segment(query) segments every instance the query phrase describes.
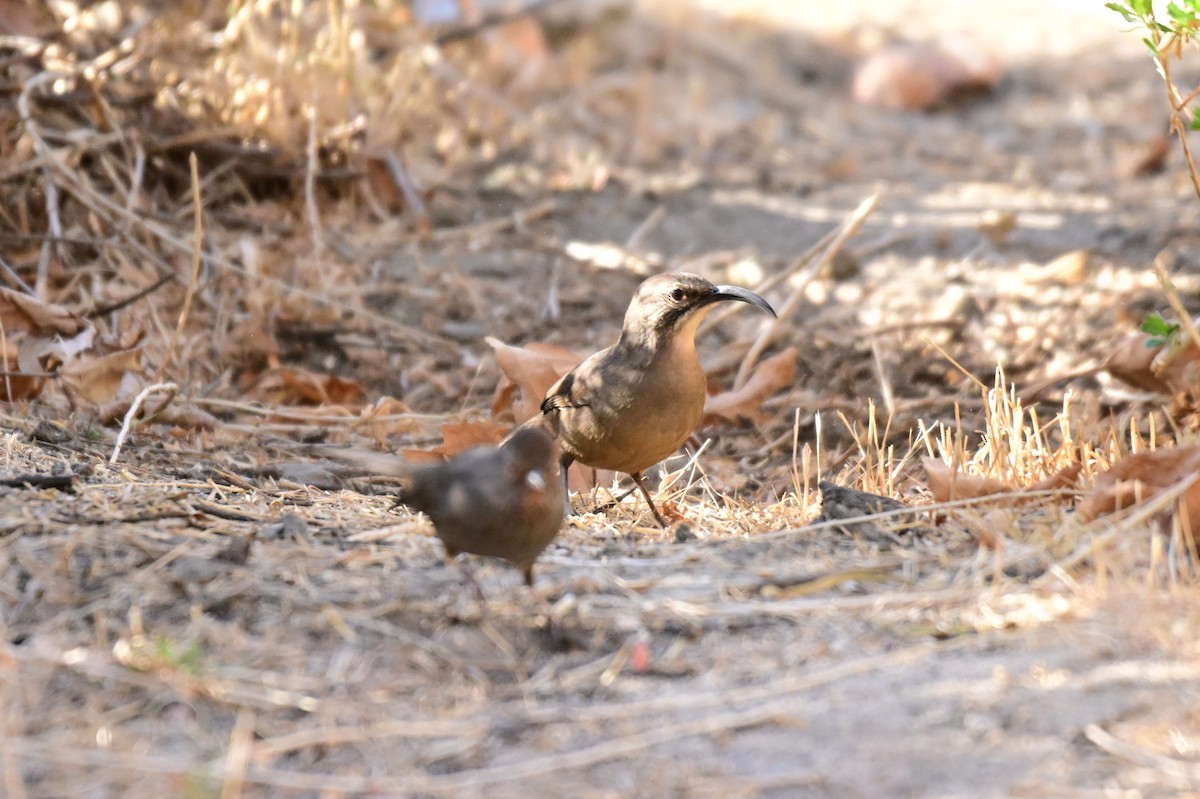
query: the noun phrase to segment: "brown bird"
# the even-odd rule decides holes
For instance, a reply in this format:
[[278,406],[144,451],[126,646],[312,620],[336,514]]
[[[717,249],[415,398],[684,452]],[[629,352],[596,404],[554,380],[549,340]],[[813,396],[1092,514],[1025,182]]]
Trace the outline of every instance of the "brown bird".
[[429,515],[450,560],[461,552],[503,558],[521,570],[527,585],[533,586],[532,568],[536,559],[555,537],[562,524],[564,499],[555,473],[557,446],[544,429],[526,428],[517,431],[499,447],[479,447],[466,452],[445,463],[424,467],[413,472],[411,485],[401,492],[396,502]]
[[575,460],[592,467],[627,473],[632,477],[661,527],[667,526],[645,487],[641,472],[677,451],[701,420],[707,392],[706,377],[695,350],[695,333],[702,318],[718,302],[732,300],[750,303],[775,317],[775,312],[762,297],[744,288],[714,284],[695,274],[670,273],[647,278],[637,290],[626,313],[622,333],[616,344],[589,357],[550,388],[540,408],[560,440],[562,475],[565,484],[568,468]]

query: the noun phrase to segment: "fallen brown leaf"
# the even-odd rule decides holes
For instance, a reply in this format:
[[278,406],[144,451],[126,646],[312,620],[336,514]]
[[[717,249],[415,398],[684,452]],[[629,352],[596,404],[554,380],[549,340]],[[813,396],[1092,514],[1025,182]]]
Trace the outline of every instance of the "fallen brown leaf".
[[1163,343],[1156,346],[1147,346],[1152,337],[1141,331],[1131,333],[1121,340],[1105,362],[1104,368],[1115,377],[1137,388],[1167,394],[1194,392],[1200,387],[1200,351],[1184,329],[1179,328]]
[[26,374],[18,367],[18,347],[11,341],[2,341],[0,345],[0,401],[14,402],[33,398],[40,393],[45,383],[44,376]]
[[496,445],[512,431],[507,425],[491,420],[447,423],[441,429],[443,440],[441,444],[428,450],[412,449],[404,449],[400,451],[401,458],[410,463],[419,464],[441,462],[470,449],[480,446]]
[[398,454],[403,461],[413,465],[420,465],[443,462],[447,459],[438,452],[433,450],[425,450],[410,448],[405,448],[398,451]]
[[617,476],[613,471],[592,468],[576,461],[568,470],[568,490],[582,494],[587,494],[600,485],[611,486]]
[[221,426],[220,420],[206,411],[188,403],[171,403],[156,413],[153,419],[154,424],[168,424],[173,426],[171,434],[177,437],[182,437],[201,430],[212,430]]
[[39,395],[45,384],[45,378],[13,372],[0,376],[0,401],[7,402],[16,402],[33,398]]
[[0,399],[11,401],[31,398],[38,395],[44,386],[46,373],[56,372],[65,364],[71,363],[93,347],[96,330],[90,323],[61,306],[46,303],[23,293],[0,287],[0,329],[4,334],[4,351],[0,360],[4,377],[0,384]]
[[72,337],[90,326],[87,321],[61,306],[45,303],[33,297],[0,286],[0,319],[6,334],[11,336],[15,332],[30,332],[41,335],[55,335]]
[[525,347],[518,347],[506,344],[492,337],[486,337],[486,342],[493,348],[502,376],[495,390],[491,410],[493,419],[500,421],[512,421],[513,425],[518,425],[540,413],[540,405],[550,387],[582,360],[578,355],[561,347],[544,343],[534,342]]
[[999,480],[972,475],[957,471],[940,459],[923,456],[922,461],[927,476],[926,485],[936,502],[945,502],[957,499],[973,498],[1011,491],[1013,487]]
[[34,374],[41,372],[56,372],[65,364],[71,363],[78,357],[92,349],[95,339],[96,329],[90,326],[69,337],[54,334],[48,335],[30,335],[20,342],[18,361],[22,372]]
[[376,156],[365,159],[365,172],[368,189],[386,210],[393,214],[400,214],[405,208],[405,198],[393,179],[384,159]]
[[1200,531],[1200,445],[1133,453],[1125,456],[1108,470],[1097,477],[1090,492],[1078,505],[1079,516],[1086,521],[1146,502],[1183,482],[1190,482],[1173,509],[1173,513],[1179,518],[1182,529],[1195,540],[1195,531]]
[[65,365],[60,372],[64,383],[85,399],[97,405],[107,405],[115,402],[127,408],[144,384],[141,377],[143,370],[141,346],[96,357],[78,358]]
[[[936,502],[975,498],[1010,492],[1033,492],[1069,488],[1075,485],[1083,464],[1074,463],[1060,469],[1042,480],[1025,487],[1013,485],[1000,480],[973,475],[952,469],[949,465],[937,458],[923,457],[922,462],[927,475],[926,484]],[[1017,504],[1029,501],[1033,498],[1018,495],[1005,498],[1006,504]]]
[[281,405],[301,404],[324,405],[359,406],[366,400],[366,389],[357,381],[329,374],[320,374],[297,368],[285,367],[277,370],[260,384],[259,391],[272,394],[272,404]]
[[760,407],[764,401],[777,392],[791,385],[794,379],[798,352],[795,348],[787,348],[774,356],[759,363],[741,388],[708,396],[705,403],[704,413],[698,429],[711,425],[723,420],[735,422],[743,418],[754,418],[761,412]]
[[477,446],[498,444],[510,431],[507,426],[494,421],[475,421],[471,422],[451,423],[442,426],[443,443],[432,450],[446,459]]
[[992,91],[999,79],[999,70],[995,61],[972,42],[962,39],[948,39],[937,43],[899,44],[887,47],[871,55],[857,70],[853,84],[853,96],[859,102],[891,110],[929,110],[968,96]]
[[1142,390],[1166,394],[1171,393],[1171,388],[1164,379],[1158,375],[1153,367],[1155,357],[1161,348],[1147,346],[1150,337],[1145,333],[1139,331],[1128,334],[1121,339],[1105,361],[1103,368],[1116,378],[1129,385]]
[[[170,401],[165,405],[151,401],[152,408],[143,407],[143,418],[150,411],[150,421],[158,425],[170,425],[173,429],[167,432],[175,438],[183,438],[196,432],[221,427],[221,420],[207,411],[199,408],[192,404],[176,404]],[[96,409],[96,419],[105,425],[124,419],[130,408],[134,397],[116,398],[113,402],[101,403]]]
[[412,432],[420,426],[415,419],[410,418],[411,410],[405,403],[391,396],[384,396],[364,408],[358,415],[369,423],[365,429],[381,448],[385,445],[389,436]]
[[1074,488],[1077,484],[1078,476],[1082,469],[1083,463],[1074,463],[1060,469],[1042,480],[1035,482],[1029,486],[1029,491],[1043,491]]

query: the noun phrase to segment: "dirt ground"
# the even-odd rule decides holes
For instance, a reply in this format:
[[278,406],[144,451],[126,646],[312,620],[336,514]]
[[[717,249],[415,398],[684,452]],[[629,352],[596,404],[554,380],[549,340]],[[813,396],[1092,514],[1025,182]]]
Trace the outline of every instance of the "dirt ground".
[[[866,468],[848,425],[866,426],[868,402],[895,407],[888,439],[903,455],[919,424],[980,427],[978,381],[991,387],[997,365],[1045,420],[1070,403],[1083,436],[1130,429],[1159,411],[1094,369],[1146,312],[1167,307],[1151,265],[1160,256],[1195,313],[1200,206],[1174,149],[1159,173],[1134,176],[1133,165],[1164,129],[1162,85],[1140,43],[1101,2],[711,2],[596,21],[596,46],[630,58],[631,44],[609,39],[640,31],[644,62],[685,51],[709,69],[694,76],[695,118],[659,119],[651,105],[628,123],[651,142],[612,158],[610,177],[599,190],[456,186],[464,235],[390,238],[361,220],[325,220],[342,258],[372,266],[371,313],[411,322],[427,336],[419,353],[360,337],[306,339],[283,359],[342,371],[413,410],[408,446],[436,445],[441,420],[485,413],[498,372],[483,336],[518,344],[545,340],[586,353],[612,341],[627,300],[646,271],[683,267],[749,285],[784,268],[876,191],[880,203],[848,246],[846,270],[817,278],[773,345],[799,348],[796,386],[768,400],[758,421],[714,428],[673,530],[659,531],[633,498],[606,512],[576,516],[539,562],[536,586],[551,602],[566,640],[554,639],[514,570],[478,559],[469,563],[489,600],[479,607],[421,518],[394,509],[385,495],[307,487],[328,464],[305,447],[317,441],[364,444],[364,439],[292,418],[235,416],[226,430],[175,438],[151,427],[136,431],[112,466],[115,429],[29,405],[4,410],[3,474],[79,474],[74,491],[1,487],[0,542],[0,767],[7,797],[463,796],[692,797],[1139,797],[1200,795],[1200,613],[1195,586],[1163,566],[1163,540],[1153,523],[1081,525],[1068,507],[973,508],[885,537],[807,523],[815,514],[814,480],[798,476],[793,440],[816,445],[823,478],[851,484]],[[997,60],[1002,78],[990,95],[927,114],[856,105],[847,88],[855,63],[880,42],[962,35]],[[744,312],[706,331],[700,348],[715,380],[727,383],[762,321]],[[617,244],[637,259],[612,268],[565,256],[571,243]],[[908,460],[895,476],[895,495],[921,502],[920,474]],[[657,125],[688,132],[659,148]],[[62,435],[33,431],[45,418],[64,422]],[[989,235],[996,219],[1016,221],[1011,233]],[[468,232],[494,219],[484,242]]]

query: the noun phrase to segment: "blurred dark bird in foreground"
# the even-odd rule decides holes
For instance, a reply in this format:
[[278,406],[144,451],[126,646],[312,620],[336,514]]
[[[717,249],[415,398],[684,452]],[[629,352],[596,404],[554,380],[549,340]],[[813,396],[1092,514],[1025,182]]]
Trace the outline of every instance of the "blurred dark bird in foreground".
[[461,454],[445,463],[423,467],[413,472],[411,485],[400,492],[396,502],[428,515],[451,560],[462,552],[505,559],[521,570],[527,585],[533,586],[532,568],[536,559],[557,535],[563,520],[563,493],[555,473],[557,445],[543,429],[529,428],[519,430],[498,447],[480,447]]
[[626,313],[619,342],[589,357],[550,388],[541,406],[543,418],[559,437],[562,451],[560,459],[564,483],[569,465],[576,461],[592,467],[627,473],[632,477],[661,527],[667,526],[645,486],[641,472],[671,455],[686,441],[701,420],[707,393],[706,377],[695,350],[695,332],[705,314],[721,301],[744,301],[774,316],[774,310],[762,297],[744,288],[714,284],[697,275],[681,272],[654,276],[641,283]]

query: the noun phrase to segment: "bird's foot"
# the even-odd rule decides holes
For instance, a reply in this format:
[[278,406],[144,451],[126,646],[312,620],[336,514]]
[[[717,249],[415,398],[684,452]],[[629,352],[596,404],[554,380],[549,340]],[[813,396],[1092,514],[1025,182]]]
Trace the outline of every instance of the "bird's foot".
[[446,565],[456,567],[461,577],[461,586],[466,589],[456,592],[454,604],[447,613],[448,617],[457,622],[472,624],[477,623],[486,617],[487,600],[472,571],[457,553],[452,555],[447,551]]
[[488,617],[486,602],[464,592],[459,592],[453,599],[446,611],[446,618],[453,623],[471,626],[481,625]]
[[662,529],[666,530],[669,526],[657,508],[644,482],[643,475],[639,472],[629,473],[634,481],[636,486],[641,492],[656,521]]
[[560,601],[558,608],[551,605],[544,595],[535,591],[534,598],[540,610],[540,616],[537,628],[544,646],[550,651],[561,652],[584,648],[584,644],[571,635],[571,631],[566,622],[566,617],[574,607],[573,596],[566,602]]
[[548,650],[556,652],[564,652],[575,648],[575,643],[567,633],[562,620],[551,614],[543,617],[543,623],[538,625],[537,629],[543,645]]

